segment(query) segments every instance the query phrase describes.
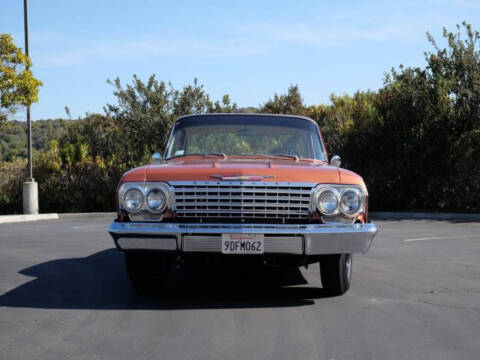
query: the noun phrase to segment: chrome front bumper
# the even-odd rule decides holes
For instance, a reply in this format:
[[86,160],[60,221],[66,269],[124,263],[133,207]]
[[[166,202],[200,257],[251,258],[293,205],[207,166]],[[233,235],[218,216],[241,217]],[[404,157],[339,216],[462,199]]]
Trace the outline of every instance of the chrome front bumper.
[[221,253],[221,234],[236,234],[240,233],[257,234],[264,234],[265,253],[275,253],[309,255],[344,253],[365,253],[369,250],[371,243],[377,232],[377,228],[374,223],[360,224],[307,224],[303,225],[247,224],[169,223],[114,222],[109,226],[109,232],[118,248],[123,251],[136,250],[155,250],[189,252],[216,252]]

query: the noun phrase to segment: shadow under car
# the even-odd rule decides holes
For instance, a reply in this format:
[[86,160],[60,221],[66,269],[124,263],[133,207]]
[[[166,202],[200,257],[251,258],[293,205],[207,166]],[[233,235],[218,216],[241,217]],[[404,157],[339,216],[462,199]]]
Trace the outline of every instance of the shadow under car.
[[297,267],[247,266],[212,265],[176,268],[174,265],[162,296],[144,298],[138,297],[130,285],[126,275],[123,255],[115,249],[108,249],[82,258],[69,258],[52,260],[23,269],[20,273],[34,278],[0,296],[0,306],[57,309],[155,309],[162,310],[240,308],[283,307],[312,305],[316,299],[330,296],[321,288],[305,286],[307,282]]

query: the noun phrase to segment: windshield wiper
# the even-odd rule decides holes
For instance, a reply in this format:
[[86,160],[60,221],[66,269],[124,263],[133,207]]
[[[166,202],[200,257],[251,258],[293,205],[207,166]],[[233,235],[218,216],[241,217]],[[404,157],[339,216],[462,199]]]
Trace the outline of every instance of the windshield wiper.
[[167,158],[166,160],[168,160],[176,158],[191,156],[220,156],[224,158],[225,159],[227,159],[227,155],[225,153],[219,152],[221,153],[193,153],[178,155]]
[[237,155],[240,156],[255,156],[267,158],[287,158],[297,161],[295,162],[303,161],[314,162],[317,160],[315,159],[299,157],[298,155],[282,154],[245,154],[243,155]]
[[285,157],[293,159],[294,159],[297,163],[300,159],[298,155],[281,154],[280,154],[275,154],[271,156],[280,157]]
[[302,161],[315,162],[316,159],[315,159],[300,157],[298,155],[282,154],[276,154],[270,156],[281,157],[290,158],[295,160],[297,162]]
[[217,152],[219,153],[209,153],[204,155],[222,156],[225,160],[227,157],[227,155],[226,154],[222,152]]

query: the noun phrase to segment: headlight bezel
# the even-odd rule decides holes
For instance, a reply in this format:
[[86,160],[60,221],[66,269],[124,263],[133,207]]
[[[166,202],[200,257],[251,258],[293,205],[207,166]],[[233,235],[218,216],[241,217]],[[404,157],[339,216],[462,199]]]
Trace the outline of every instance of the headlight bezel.
[[[318,184],[313,191],[312,204],[311,208],[312,212],[318,211],[322,217],[336,217],[340,216],[342,217],[353,218],[357,216],[365,211],[366,201],[366,193],[362,187],[358,185],[334,184]],[[319,204],[320,196],[324,191],[331,191],[337,195],[337,205],[336,209],[332,212],[324,212]],[[359,206],[357,210],[353,213],[349,213],[342,211],[341,204],[342,199],[343,195],[350,191],[354,192],[359,198]]]
[[[121,185],[118,191],[118,198],[120,209],[125,210],[128,214],[137,215],[135,214],[148,213],[154,215],[159,215],[163,213],[169,209],[173,209],[173,201],[172,190],[168,184],[163,182],[128,182]],[[143,197],[142,205],[138,210],[134,211],[129,211],[126,207],[124,201],[125,196],[127,192],[132,189],[136,189],[142,193]],[[160,190],[163,194],[165,198],[164,203],[162,207],[156,210],[149,207],[147,199],[148,194],[155,190]]]

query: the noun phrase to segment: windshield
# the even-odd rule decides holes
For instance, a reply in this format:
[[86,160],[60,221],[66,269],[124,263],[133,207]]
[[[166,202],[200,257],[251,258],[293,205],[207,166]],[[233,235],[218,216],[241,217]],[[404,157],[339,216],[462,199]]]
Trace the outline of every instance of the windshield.
[[190,116],[177,120],[168,142],[165,154],[166,159],[182,156],[197,154],[209,154],[230,156],[241,155],[288,156],[321,160],[325,161],[326,157],[316,125],[312,122],[298,117],[246,115],[204,115],[202,116]]

